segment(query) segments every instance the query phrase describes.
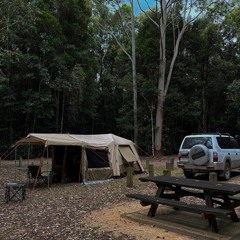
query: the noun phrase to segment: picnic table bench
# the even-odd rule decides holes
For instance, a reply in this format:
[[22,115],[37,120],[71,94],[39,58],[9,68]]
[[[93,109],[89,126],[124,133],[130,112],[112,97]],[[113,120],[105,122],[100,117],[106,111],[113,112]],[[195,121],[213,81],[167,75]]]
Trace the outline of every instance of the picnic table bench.
[[[156,196],[152,196],[144,194],[128,194],[125,196],[132,198],[140,200],[141,205],[145,206],[150,205],[150,208],[148,212],[148,216],[154,217],[159,204],[166,205],[172,207],[177,210],[187,211],[187,212],[203,214],[209,223],[209,229],[213,232],[218,232],[217,217],[224,217],[230,215],[233,221],[240,221],[235,211],[236,207],[240,206],[240,198],[233,195],[240,193],[240,186],[235,184],[219,183],[214,183],[207,181],[173,177],[171,176],[157,176],[155,177],[148,177],[140,178],[141,181],[146,182],[154,182],[157,186],[157,191],[155,195]],[[185,196],[192,196],[203,199],[205,204],[190,204],[180,200]],[[168,193],[170,189],[172,192]]]

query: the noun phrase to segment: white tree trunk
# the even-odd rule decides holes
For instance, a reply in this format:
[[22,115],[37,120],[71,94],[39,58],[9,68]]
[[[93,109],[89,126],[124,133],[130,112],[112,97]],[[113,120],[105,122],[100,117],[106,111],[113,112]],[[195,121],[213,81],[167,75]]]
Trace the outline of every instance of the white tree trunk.
[[160,35],[159,41],[160,47],[160,60],[159,71],[158,90],[157,107],[156,112],[156,116],[155,141],[155,151],[159,153],[162,148],[162,140],[163,120],[163,110],[165,97],[164,93],[165,87],[165,81],[166,61],[166,36],[167,16],[166,1],[162,0],[161,3],[162,12],[162,16],[159,23]]
[[[121,11],[121,4],[125,2],[124,1],[114,0],[116,1],[112,1],[110,5],[117,11],[119,15],[122,22],[122,26],[124,26],[125,32],[130,33],[131,37],[131,41],[132,49],[131,53],[129,53],[127,48],[114,33],[114,32],[110,30],[109,32],[115,40],[118,45],[122,50],[128,57],[130,60],[132,64],[132,74],[133,94],[133,114],[134,134],[134,141],[137,145],[138,135],[138,118],[137,114],[138,110],[137,101],[137,90],[136,69],[136,53],[135,32],[135,23],[134,4],[134,0],[129,0],[131,7],[131,21],[129,24],[126,20],[128,19],[124,17],[124,12]],[[106,31],[106,30],[103,25],[100,24],[101,29]]]
[[131,28],[132,46],[132,59],[131,57],[132,63],[132,70],[133,88],[133,103],[134,121],[134,140],[135,144],[137,144],[138,138],[138,123],[137,108],[138,110],[137,103],[137,91],[136,72],[136,55],[135,36],[135,24],[134,13],[134,9],[133,0],[131,0]]

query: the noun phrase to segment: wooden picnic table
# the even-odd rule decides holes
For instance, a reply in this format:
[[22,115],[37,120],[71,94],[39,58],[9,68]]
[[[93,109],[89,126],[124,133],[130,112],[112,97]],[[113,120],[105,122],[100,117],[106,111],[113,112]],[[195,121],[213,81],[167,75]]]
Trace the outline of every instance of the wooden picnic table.
[[[143,206],[150,205],[150,208],[148,212],[148,216],[154,217],[159,204],[167,205],[172,207],[175,209],[187,211],[195,213],[204,213],[205,217],[208,219],[209,223],[210,230],[214,232],[218,232],[216,217],[222,217],[227,215],[231,216],[232,221],[239,221],[238,217],[235,210],[236,207],[240,206],[240,198],[235,196],[240,193],[240,185],[235,184],[223,183],[215,183],[204,180],[189,179],[181,177],[165,176],[157,176],[153,177],[144,177],[138,178],[143,182],[152,182],[156,184],[157,188],[155,196],[146,195],[142,194],[127,194],[126,196],[140,200],[140,201]],[[191,196],[199,198],[204,200],[202,204],[193,204],[182,200],[182,198],[187,196]]]

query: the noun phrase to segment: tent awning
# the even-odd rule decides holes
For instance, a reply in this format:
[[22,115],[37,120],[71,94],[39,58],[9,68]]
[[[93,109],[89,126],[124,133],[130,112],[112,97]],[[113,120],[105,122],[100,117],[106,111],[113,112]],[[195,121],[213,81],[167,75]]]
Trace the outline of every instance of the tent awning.
[[136,157],[131,150],[129,146],[119,146],[119,150],[124,159],[128,162],[133,162],[137,161]]
[[115,144],[120,145],[133,145],[133,142],[127,139],[111,134],[86,135],[67,134],[41,133],[30,133],[25,137],[16,142],[14,146],[25,145],[31,145],[42,144],[46,146],[54,145],[79,146],[88,146],[100,148],[113,146],[111,145]]
[[40,144],[44,144],[45,146],[54,145],[80,145],[83,143],[80,141],[75,139],[69,134],[38,134],[32,133],[18,141],[15,145],[26,145],[30,144],[31,145]]

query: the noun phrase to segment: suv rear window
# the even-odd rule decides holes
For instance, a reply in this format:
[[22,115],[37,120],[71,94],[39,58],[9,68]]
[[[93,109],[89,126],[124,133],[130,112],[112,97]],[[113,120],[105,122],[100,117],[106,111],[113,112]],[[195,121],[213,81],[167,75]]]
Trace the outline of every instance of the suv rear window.
[[192,148],[195,145],[200,144],[205,145],[207,148],[212,149],[212,142],[211,137],[187,137],[189,138],[185,138],[185,140],[182,146],[182,149],[188,149]]

